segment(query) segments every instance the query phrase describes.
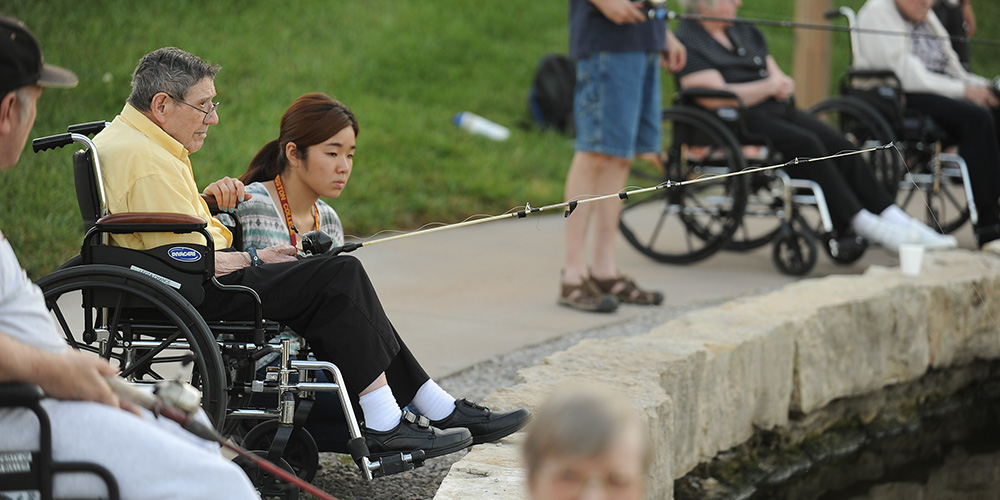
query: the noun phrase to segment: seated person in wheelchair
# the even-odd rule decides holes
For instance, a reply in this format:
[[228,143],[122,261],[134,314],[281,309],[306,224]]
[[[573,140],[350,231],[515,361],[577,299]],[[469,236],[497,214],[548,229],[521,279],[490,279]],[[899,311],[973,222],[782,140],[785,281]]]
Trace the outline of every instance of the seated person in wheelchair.
[[[233,236],[220,222],[211,216],[196,187],[188,156],[202,148],[209,126],[219,122],[214,81],[219,68],[177,48],[163,48],[144,55],[133,74],[132,91],[121,114],[94,139],[103,169],[108,208],[112,212],[173,212],[197,216],[208,221],[215,245],[216,274],[221,283],[246,285],[259,293],[265,318],[282,323],[307,340],[316,358],[336,364],[345,378],[346,390],[364,414],[363,432],[372,455],[423,450],[429,458],[457,451],[473,443],[497,440],[523,427],[530,415],[523,409],[499,413],[451,396],[429,378],[389,321],[360,261],[348,255],[321,255],[298,260],[295,246],[284,244],[246,251],[227,251]],[[207,321],[244,319],[252,308],[246,295],[223,293],[206,286],[206,298],[197,308]],[[153,248],[167,243],[194,242],[189,235],[151,234],[115,235],[113,243],[132,248]],[[347,121],[321,140],[325,142],[343,131],[342,139],[354,141],[355,131]],[[425,418],[417,418],[400,408],[411,403]],[[302,208],[291,205],[293,215]]]
[[[688,49],[688,63],[677,75],[681,87],[698,87],[723,89],[734,93],[746,107],[744,114],[746,128],[767,137],[773,146],[788,159],[795,157],[819,157],[857,148],[837,131],[793,106],[794,82],[776,64],[760,31],[750,24],[725,21],[684,19],[674,33]],[[841,232],[849,228],[859,235],[893,252],[903,243],[918,243],[933,249],[949,249],[958,246],[954,237],[940,234],[911,217],[898,207],[879,185],[870,169],[859,155],[840,157],[832,162],[812,163],[785,168],[790,176],[817,182],[825,193],[835,228]],[[735,19],[740,0],[681,0],[686,11],[713,18]]]
[[[19,382],[39,385],[48,398],[41,402],[51,424],[53,459],[59,462],[81,461],[95,463],[112,472],[122,498],[249,499],[259,497],[241,469],[220,455],[218,445],[200,440],[170,421],[130,413],[114,394],[105,378],[116,374],[115,368],[99,357],[71,350],[60,336],[44,303],[41,290],[27,278],[8,241],[0,235],[0,382]],[[35,106],[44,86],[74,86],[77,77],[65,69],[43,64],[39,44],[23,24],[10,18],[0,17],[0,134],[0,169],[16,164],[35,118]],[[0,451],[20,451],[38,449],[39,423],[29,410],[0,408]],[[54,495],[60,498],[105,495],[105,486],[89,475],[59,474],[55,478]]]
[[[917,110],[931,118],[958,142],[958,152],[967,163],[978,216],[975,232],[978,245],[984,250],[1000,253],[1000,131],[1000,98],[987,79],[967,72],[946,40],[947,33],[931,9],[930,2],[922,0],[870,0],[858,11],[859,36],[857,69],[893,69],[901,84],[907,108]],[[883,30],[894,34],[878,34],[867,30]],[[896,32],[923,36],[900,36]]]

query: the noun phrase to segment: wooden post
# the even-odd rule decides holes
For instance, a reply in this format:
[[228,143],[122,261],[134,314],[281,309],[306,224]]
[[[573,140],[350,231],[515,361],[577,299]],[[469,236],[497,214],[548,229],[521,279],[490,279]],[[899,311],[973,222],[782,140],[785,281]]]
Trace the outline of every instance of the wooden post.
[[[792,76],[796,85],[796,104],[801,109],[805,109],[828,96],[830,73],[830,31],[795,28],[794,33],[795,39]],[[831,8],[832,0],[796,0],[795,13],[795,21],[800,23],[823,24],[827,22],[823,16],[824,12]]]

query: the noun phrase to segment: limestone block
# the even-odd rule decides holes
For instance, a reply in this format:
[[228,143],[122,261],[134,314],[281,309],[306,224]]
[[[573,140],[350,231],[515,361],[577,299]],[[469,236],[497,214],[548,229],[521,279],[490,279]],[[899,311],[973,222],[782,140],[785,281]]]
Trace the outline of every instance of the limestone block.
[[[632,402],[637,410],[646,416],[652,443],[655,451],[647,488],[647,499],[672,499],[673,470],[676,447],[672,441],[675,435],[673,401],[660,385],[660,372],[670,364],[663,352],[649,348],[648,343],[638,341],[638,337],[607,340],[586,340],[574,347],[546,358],[541,364],[519,371],[516,384],[489,395],[484,401],[488,406],[500,408],[522,406],[534,411],[556,390],[567,385],[598,382],[616,389]],[[470,459],[466,457],[460,463]]]
[[475,446],[466,456],[454,464],[434,496],[434,500],[464,500],[469,499],[522,500],[527,498],[525,475],[520,455],[520,443],[524,433],[518,433],[500,443],[493,443]]
[[769,429],[787,422],[792,378],[794,345],[792,333],[787,324],[776,322],[762,311],[750,308],[745,304],[735,303],[690,314],[655,329],[649,335],[664,352],[681,355],[685,346],[691,349],[692,356],[677,358],[665,366],[661,376],[664,389],[674,401],[674,471],[677,477],[683,476],[700,462],[745,441],[759,428]]
[[815,313],[799,325],[796,339],[795,384],[791,404],[792,409],[807,414],[837,398],[863,394],[885,386],[918,377],[926,371],[930,358],[927,328],[926,294],[911,285],[888,288],[875,285],[872,290],[880,293],[859,294],[854,300],[831,303],[815,297]]

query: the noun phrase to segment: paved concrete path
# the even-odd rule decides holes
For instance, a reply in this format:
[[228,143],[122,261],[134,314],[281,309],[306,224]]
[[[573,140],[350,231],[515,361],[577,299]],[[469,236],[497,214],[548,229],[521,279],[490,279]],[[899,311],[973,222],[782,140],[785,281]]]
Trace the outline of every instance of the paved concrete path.
[[[510,219],[427,234],[360,248],[353,254],[363,261],[395,326],[433,378],[445,377],[484,360],[569,333],[625,321],[650,310],[640,306],[623,306],[614,314],[581,313],[556,304],[564,244],[564,219],[558,215],[540,215],[523,219]],[[770,245],[749,253],[720,252],[694,265],[682,266],[660,264],[635,251],[621,236],[617,236],[620,268],[643,285],[664,291],[667,304],[679,306],[730,298],[802,279],[784,275],[771,264]],[[817,265],[806,278],[838,273],[859,273],[870,265],[897,266],[898,257],[880,248],[872,248],[855,264],[847,266],[836,265],[821,249]],[[968,223],[956,233],[962,248],[974,248]]]

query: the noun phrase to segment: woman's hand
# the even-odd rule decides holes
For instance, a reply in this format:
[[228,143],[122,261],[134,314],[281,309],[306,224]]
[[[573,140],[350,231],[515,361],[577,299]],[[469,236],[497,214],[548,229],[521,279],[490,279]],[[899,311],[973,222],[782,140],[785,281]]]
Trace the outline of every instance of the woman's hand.
[[773,96],[780,101],[788,101],[794,93],[795,88],[795,84],[793,79],[784,74],[771,74],[772,82],[774,86]]
[[219,209],[224,212],[234,212],[237,205],[241,202],[250,199],[252,195],[244,192],[244,184],[238,179],[234,179],[229,177],[225,177],[210,184],[203,190],[203,194],[214,196]]

